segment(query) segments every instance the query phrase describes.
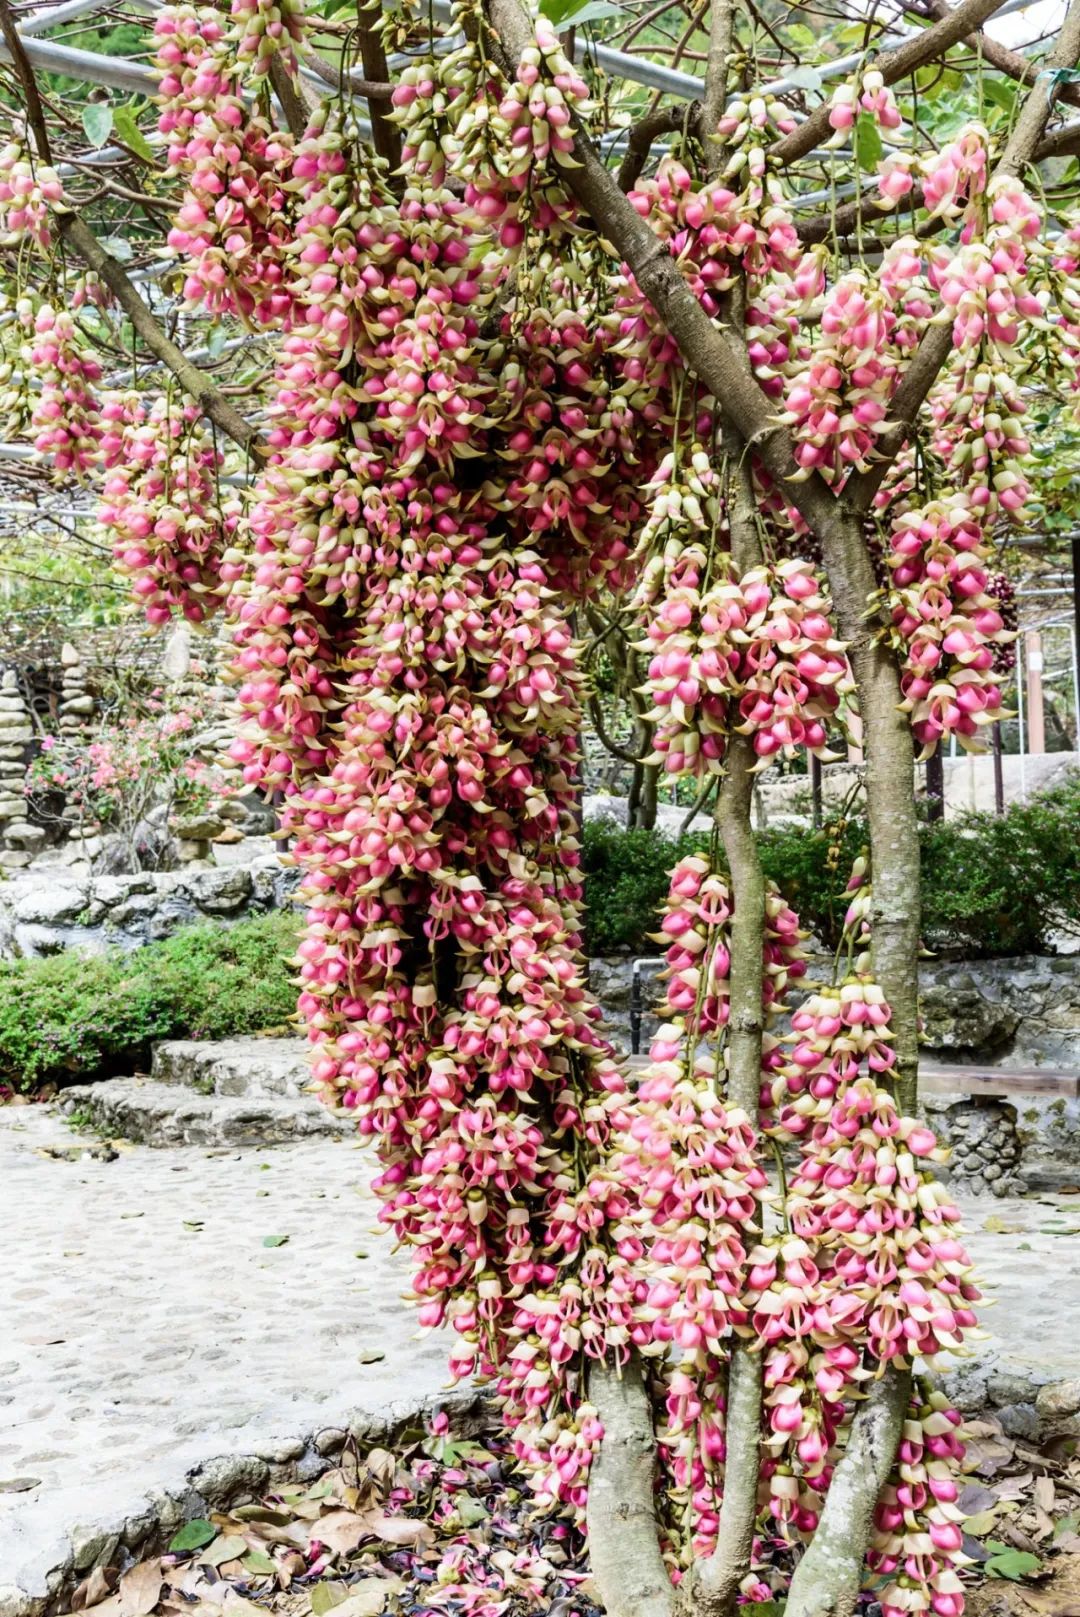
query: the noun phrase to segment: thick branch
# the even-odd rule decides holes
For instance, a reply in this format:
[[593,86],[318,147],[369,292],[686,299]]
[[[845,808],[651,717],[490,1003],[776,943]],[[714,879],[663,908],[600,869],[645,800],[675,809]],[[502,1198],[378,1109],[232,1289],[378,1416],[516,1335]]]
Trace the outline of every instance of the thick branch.
[[[966,36],[964,43],[979,53],[987,64],[1022,85],[1029,86],[1035,83],[1042,66],[1040,62],[1032,60],[996,41],[980,30]],[[1074,106],[1080,107],[1080,87],[1067,84],[1059,89],[1059,98]],[[949,8],[945,0],[927,0],[929,11],[939,19],[948,16]]]
[[[756,753],[749,735],[732,736],[715,815],[727,858],[733,900],[728,1035],[727,1099],[756,1125],[759,1106],[763,1020],[763,956],[765,921],[765,883],[751,818]],[[727,1453],[716,1551],[698,1570],[695,1592],[701,1617],[729,1617],[750,1564],[757,1511],[762,1403],[762,1358],[748,1343],[734,1342],[730,1356],[726,1416]],[[761,564],[763,556],[756,520],[756,502],[749,462],[739,441],[732,436],[727,440],[732,462],[728,499],[732,560],[740,575]]]
[[634,1358],[619,1373],[610,1365],[594,1364],[589,1371],[588,1395],[604,1428],[603,1442],[590,1470],[587,1510],[587,1527],[592,1569],[608,1617],[673,1617],[675,1595],[660,1551],[655,1510],[655,1442],[651,1406],[640,1363]]
[[911,1378],[908,1372],[889,1367],[856,1410],[847,1447],[835,1469],[817,1529],[811,1543],[795,1571],[785,1609],[785,1617],[853,1617],[860,1588],[865,1550],[871,1531],[875,1505],[889,1474],[898,1446],[910,1398]]
[[[962,0],[962,4],[941,20],[901,45],[876,57],[873,63],[888,85],[895,83],[944,53],[978,27],[999,9],[1003,0]],[[803,156],[832,135],[829,119],[829,104],[823,101],[801,125],[769,148],[769,156],[779,164],[789,163]]]
[[[108,286],[146,348],[168,368],[199,407],[228,437],[254,456],[264,453],[257,441],[255,431],[201,370],[171,341],[137,291],[119,262],[105,251],[84,221],[64,204],[54,209],[58,232],[79,257]],[[44,111],[36,80],[12,16],[9,0],[0,0],[0,30],[11,54],[25,97],[27,118],[40,158],[51,164],[51,149]]]
[[702,116],[702,135],[709,171],[715,173],[721,142],[717,129],[727,101],[727,67],[734,36],[735,10],[734,0],[712,0],[710,16],[710,31]]
[[[377,4],[358,11],[358,29],[364,79],[383,85],[389,80],[389,69],[382,40],[376,29],[381,9]],[[399,128],[387,117],[387,108],[381,95],[368,97],[373,136],[373,143],[377,154],[386,160],[392,170],[396,170],[401,163],[401,140]]]
[[657,108],[631,127],[628,137],[627,148],[618,172],[617,181],[619,187],[624,193],[632,190],[643,170],[654,140],[662,134],[685,130],[692,131],[697,127],[701,114],[701,105],[695,101],[691,103]]
[[275,51],[271,57],[269,74],[272,87],[281,106],[289,131],[299,140],[303,135],[310,120],[310,109],[306,103],[302,90],[294,78],[280,51]]

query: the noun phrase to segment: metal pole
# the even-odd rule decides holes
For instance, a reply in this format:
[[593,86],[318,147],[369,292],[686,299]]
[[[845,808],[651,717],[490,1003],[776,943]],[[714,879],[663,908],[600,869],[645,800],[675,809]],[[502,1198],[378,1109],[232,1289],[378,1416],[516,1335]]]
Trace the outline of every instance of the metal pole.
[[820,758],[815,754],[811,754],[810,764],[811,799],[812,811],[812,824],[815,829],[821,828],[822,820],[822,767]]
[[1003,748],[1001,724],[999,720],[992,725],[992,739],[995,812],[1000,817],[1004,812]]

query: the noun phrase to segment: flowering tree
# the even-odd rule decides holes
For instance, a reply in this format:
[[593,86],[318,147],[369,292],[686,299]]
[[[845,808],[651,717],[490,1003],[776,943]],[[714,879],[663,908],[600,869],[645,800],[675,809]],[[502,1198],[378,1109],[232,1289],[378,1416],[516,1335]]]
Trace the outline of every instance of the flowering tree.
[[[453,1327],[453,1373],[493,1378],[538,1503],[585,1519],[597,1583],[610,1613],[650,1617],[784,1596],[789,1617],[851,1612],[868,1577],[886,1615],[961,1612],[957,1417],[921,1378],[923,1361],[962,1344],[976,1295],[949,1198],[932,1177],[935,1139],[915,1118],[918,871],[912,760],[952,735],[968,747],[1000,712],[1002,620],[986,587],[994,526],[1023,518],[1026,386],[1076,374],[1078,226],[1059,207],[1037,164],[1074,147],[1074,127],[1053,128],[1080,50],[1076,0],[1045,63],[1034,65],[978,33],[999,0],[968,0],[893,47],[864,22],[861,53],[830,94],[805,62],[774,90],[756,88],[757,10],[713,0],[700,101],[641,110],[630,89],[516,0],[456,0],[445,49],[432,40],[427,6],[360,11],[339,42],[362,56],[361,74],[323,60],[294,0],[167,6],[155,20],[161,148],[128,127],[131,183],[161,149],[183,306],[205,320],[272,340],[273,372],[249,415],[176,347],[61,176],[49,115],[5,0],[0,5],[29,120],[5,154],[0,190],[21,280],[12,309],[35,376],[28,428],[60,473],[100,488],[99,517],[149,619],[228,613],[245,724],[233,751],[249,783],[282,792],[308,905],[299,996],[318,1083],[378,1144],[385,1221],[411,1253],[422,1322]],[[665,912],[666,1018],[637,1081],[611,1055],[583,978],[575,799],[582,686],[573,612],[615,593],[647,650],[651,764],[718,788],[713,848],[674,869]],[[817,753],[857,702],[865,735],[872,870],[853,873],[845,970],[779,1027],[786,982],[805,973],[798,917],[763,879],[748,815],[754,774],[779,754]],[[960,41],[982,64],[965,116],[930,140],[920,94]],[[166,372],[163,391],[107,386],[94,347],[121,330]],[[782,62],[807,44],[764,19]],[[812,198],[815,166],[829,177],[825,206]]]

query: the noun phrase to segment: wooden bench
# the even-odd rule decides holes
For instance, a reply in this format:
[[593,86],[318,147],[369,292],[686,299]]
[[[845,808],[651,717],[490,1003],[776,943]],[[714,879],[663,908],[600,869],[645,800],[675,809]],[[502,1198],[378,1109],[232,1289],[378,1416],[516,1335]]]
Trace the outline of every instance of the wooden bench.
[[[954,1094],[976,1098],[1045,1097],[1080,1098],[1080,1075],[1052,1069],[1014,1070],[963,1064],[945,1065],[920,1062],[919,1077],[920,1091],[930,1094]],[[639,1054],[630,1056],[628,1064],[631,1072],[641,1072],[648,1064],[648,1056]]]
[[1001,1098],[1046,1096],[1072,1098],[1080,1097],[1080,1077],[1077,1073],[1050,1069],[1017,1070],[961,1064],[934,1064],[921,1061],[919,1069],[920,1090],[930,1094],[958,1094],[974,1097]]

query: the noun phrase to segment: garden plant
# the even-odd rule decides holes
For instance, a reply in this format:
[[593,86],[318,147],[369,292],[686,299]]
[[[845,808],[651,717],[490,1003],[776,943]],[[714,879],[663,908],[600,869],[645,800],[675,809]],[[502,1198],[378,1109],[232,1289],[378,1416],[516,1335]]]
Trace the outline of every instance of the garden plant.
[[[490,1380],[537,1506],[585,1523],[596,1588],[612,1617],[727,1614],[741,1602],[785,1601],[787,1617],[850,1614],[867,1585],[886,1617],[958,1617],[963,1604],[959,1418],[924,1374],[974,1326],[976,1288],[915,1096],[920,871],[912,760],[951,739],[972,747],[1001,711],[1002,616],[987,590],[994,532],[1025,516],[1028,400],[1040,390],[1072,391],[1080,348],[1080,226],[1054,163],[1074,150],[1080,0],[1038,63],[981,38],[999,0],[921,7],[907,36],[861,13],[847,70],[826,76],[844,41],[738,0],[711,0],[700,98],[644,103],[588,43],[608,7],[530,15],[517,0],[411,4],[305,18],[296,0],[166,5],[155,14],[156,122],[124,108],[115,130],[128,167],[93,192],[63,166],[72,120],[36,78],[7,0],[0,16],[26,109],[0,164],[12,317],[2,339],[26,363],[26,429],[60,477],[90,484],[119,566],[151,623],[228,617],[244,724],[232,751],[248,785],[283,794],[282,822],[305,885],[299,1007],[318,1085],[377,1142],[385,1223],[412,1254],[421,1323],[452,1327],[452,1372]],[[645,648],[654,765],[717,788],[714,835],[672,869],[661,925],[667,944],[666,1015],[644,1072],[631,1079],[612,1055],[584,979],[577,800],[584,608],[613,601]],[[765,877],[749,814],[755,774],[777,755],[818,754],[857,703],[865,743],[868,856],[853,867],[838,981],[817,987],[780,1035],[785,985],[804,973],[803,929],[785,894]],[[228,388],[179,348],[159,307],[101,235],[135,196],[134,240],[171,255],[180,303],[222,333],[269,339],[270,369]],[[945,114],[926,100],[960,44],[981,64]],[[141,382],[109,379],[119,352],[156,366]],[[789,70],[770,89],[758,53]]]

